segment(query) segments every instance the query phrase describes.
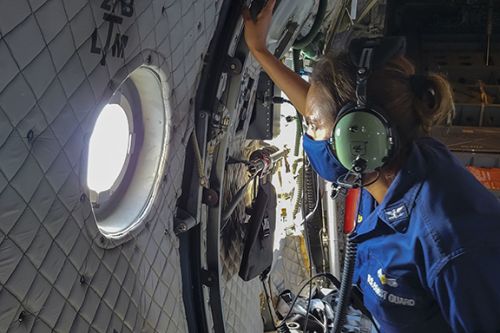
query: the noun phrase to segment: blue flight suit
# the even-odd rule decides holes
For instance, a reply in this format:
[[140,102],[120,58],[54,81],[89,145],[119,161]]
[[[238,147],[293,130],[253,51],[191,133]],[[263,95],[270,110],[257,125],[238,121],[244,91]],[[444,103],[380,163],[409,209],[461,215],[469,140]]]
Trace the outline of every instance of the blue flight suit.
[[376,206],[370,194],[365,189],[361,197],[359,222],[353,234],[353,241],[358,242],[358,252],[353,282],[362,290],[365,305],[380,325],[380,331],[384,333],[399,332],[439,333],[452,332],[500,332],[500,201],[471,175],[449,151],[443,144],[431,138],[421,138],[414,143],[408,159],[394,180],[380,205]]

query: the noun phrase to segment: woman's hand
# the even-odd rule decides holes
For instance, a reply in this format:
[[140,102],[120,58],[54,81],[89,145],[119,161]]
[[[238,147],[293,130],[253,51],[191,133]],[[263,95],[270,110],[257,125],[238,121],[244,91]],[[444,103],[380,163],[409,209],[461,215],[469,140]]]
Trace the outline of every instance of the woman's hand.
[[244,30],[244,37],[249,50],[253,53],[267,50],[266,39],[271,22],[273,9],[275,5],[276,0],[268,0],[266,4],[262,9],[258,15],[255,21],[252,18],[249,9],[245,6],[243,9],[242,15],[244,22],[245,29]]
[[266,4],[260,12],[254,21],[247,7],[244,8],[242,14],[245,27],[244,36],[248,47],[253,56],[277,86],[284,91],[296,108],[304,115],[306,111],[306,101],[309,88],[309,83],[303,79],[296,73],[286,66],[270,52],[268,51],[266,41],[267,36],[271,23],[272,15],[276,0],[267,0]]

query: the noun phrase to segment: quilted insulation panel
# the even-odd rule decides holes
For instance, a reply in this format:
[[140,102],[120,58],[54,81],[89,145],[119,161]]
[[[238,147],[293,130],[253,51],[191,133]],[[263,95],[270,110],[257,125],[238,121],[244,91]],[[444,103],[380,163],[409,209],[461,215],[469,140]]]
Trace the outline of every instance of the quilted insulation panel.
[[[210,0],[157,0],[119,1],[123,8],[114,24],[105,19],[118,1],[106,0],[0,0],[0,332],[186,332],[187,328],[183,304],[177,239],[172,231],[174,206],[180,191],[185,150],[193,120],[190,99],[194,94],[204,55],[213,35],[221,2]],[[82,159],[96,113],[113,91],[114,87],[142,63],[159,68],[166,74],[164,85],[169,87],[165,102],[170,108],[170,135],[164,181],[152,211],[141,228],[120,244],[110,243],[99,234],[82,182]],[[103,52],[110,36],[127,36],[127,42],[109,52]]]

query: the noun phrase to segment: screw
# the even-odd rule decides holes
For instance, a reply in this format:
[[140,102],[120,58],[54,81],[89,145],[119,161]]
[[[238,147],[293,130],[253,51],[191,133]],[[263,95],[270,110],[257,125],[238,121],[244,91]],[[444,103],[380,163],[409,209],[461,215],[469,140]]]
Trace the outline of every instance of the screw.
[[25,311],[21,311],[18,317],[18,322],[21,323],[23,322],[26,316],[26,315]]
[[230,67],[230,69],[235,70],[236,69],[236,65],[235,64],[231,64]]
[[33,140],[34,136],[34,132],[32,129],[28,131],[27,136],[28,142],[30,142],[30,144]]

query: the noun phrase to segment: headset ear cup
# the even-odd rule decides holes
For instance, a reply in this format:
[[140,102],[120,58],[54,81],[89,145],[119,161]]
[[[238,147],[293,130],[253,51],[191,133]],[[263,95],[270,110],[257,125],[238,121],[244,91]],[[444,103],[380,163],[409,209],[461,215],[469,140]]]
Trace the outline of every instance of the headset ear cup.
[[352,102],[349,102],[343,106],[337,113],[337,115],[335,120],[334,129],[332,135],[331,141],[334,142],[335,129],[340,119],[346,114],[355,110],[356,106],[356,104]]
[[339,111],[337,114],[336,121],[341,118],[344,114],[353,110],[356,108],[356,104],[352,102],[349,102],[343,106]]
[[[389,163],[392,159],[396,150],[397,140],[395,133],[387,118],[382,111],[372,107],[360,109],[353,107],[340,111],[333,132],[333,140],[335,148],[335,153],[340,163],[349,170],[362,173],[367,172],[371,172]],[[359,166],[364,166],[358,170],[354,169]]]

